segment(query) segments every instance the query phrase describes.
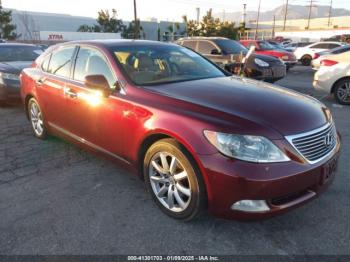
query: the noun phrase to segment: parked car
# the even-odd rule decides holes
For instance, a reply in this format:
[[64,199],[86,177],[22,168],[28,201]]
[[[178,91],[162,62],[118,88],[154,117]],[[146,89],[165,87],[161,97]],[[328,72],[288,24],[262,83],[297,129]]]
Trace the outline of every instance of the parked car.
[[281,59],[286,65],[288,70],[296,65],[297,61],[293,53],[288,52],[284,50],[278,49],[271,45],[266,41],[254,40],[243,40],[239,41],[248,49],[252,46],[255,46],[257,54],[268,55]]
[[300,47],[295,50],[294,53],[297,59],[305,66],[309,66],[311,63],[312,59],[314,59],[316,53],[336,48],[345,45],[345,43],[337,42],[317,42],[312,44],[311,44],[304,47]]
[[12,102],[16,100],[20,100],[20,89],[19,75],[23,68],[29,67],[32,63],[43,51],[34,45],[6,43],[0,45],[0,103],[3,104],[8,102]]
[[[215,63],[232,73],[237,73],[241,70],[242,58],[248,53],[248,49],[236,41],[225,38],[209,37],[196,37],[194,38],[183,38],[178,40],[177,43],[196,51]],[[254,54],[246,61],[243,71],[246,77],[262,80],[269,82],[274,82],[283,78],[286,74],[286,67],[279,59],[269,56]]]
[[321,52],[315,54],[314,58],[312,61],[312,67],[314,70],[318,70],[320,66],[321,61],[325,59],[329,59],[334,55],[344,53],[350,51],[350,45],[345,45],[333,49]]
[[350,34],[342,34],[340,35],[335,35],[329,38],[324,39],[323,41],[330,41],[345,42],[350,44]]
[[2,39],[0,39],[0,44],[5,43],[6,43],[6,40]]
[[346,53],[337,54],[327,58],[321,60],[320,67],[318,71],[314,74],[314,80],[313,84],[315,88],[319,90],[323,90],[330,94],[333,94],[338,103],[346,105],[350,105],[350,52],[344,52]]
[[191,220],[206,209],[219,217],[246,219],[260,219],[283,213],[299,206],[314,198],[326,189],[334,178],[340,147],[340,141],[329,109],[315,99],[284,88],[245,78],[235,77],[195,52],[179,45],[148,41],[120,40],[71,42],[60,44],[42,54],[30,68],[24,69],[21,75],[21,94],[35,137],[43,139],[49,134],[59,135],[104,154],[134,169],[136,174],[143,178],[152,197],[163,212],[175,219]]

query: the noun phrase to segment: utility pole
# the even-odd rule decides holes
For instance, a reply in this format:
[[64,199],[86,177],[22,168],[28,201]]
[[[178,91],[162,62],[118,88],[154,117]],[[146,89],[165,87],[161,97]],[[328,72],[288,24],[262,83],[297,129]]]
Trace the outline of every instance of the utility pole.
[[[331,0],[330,3],[330,5],[328,17],[328,27],[330,27],[331,23],[332,8],[332,4],[333,0]],[[0,4],[1,2],[1,0],[0,0]]]
[[198,6],[196,9],[196,14],[197,26],[199,24],[200,18],[200,9]]
[[308,18],[308,22],[307,29],[310,29],[310,23],[312,11],[312,7],[313,7],[314,0],[310,0],[309,13]]
[[139,25],[137,17],[137,11],[136,0],[134,0],[134,20],[135,24],[134,29],[134,39],[138,39],[139,37]]
[[274,14],[273,23],[272,34],[272,38],[276,37],[275,36],[275,25],[276,17]]
[[284,19],[283,31],[285,31],[286,26],[286,22],[288,10],[288,4],[289,0],[286,0],[286,4],[285,8]]
[[259,24],[260,12],[261,0],[259,0],[258,10],[257,19],[256,27],[255,36],[255,40],[257,39]]

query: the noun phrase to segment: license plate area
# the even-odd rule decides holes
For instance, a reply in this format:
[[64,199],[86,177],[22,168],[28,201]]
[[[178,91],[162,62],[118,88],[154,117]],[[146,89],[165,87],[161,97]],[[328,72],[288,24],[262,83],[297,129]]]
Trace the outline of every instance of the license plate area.
[[320,184],[323,185],[330,181],[334,176],[337,169],[338,158],[334,158],[325,164],[322,169],[322,173],[321,180]]

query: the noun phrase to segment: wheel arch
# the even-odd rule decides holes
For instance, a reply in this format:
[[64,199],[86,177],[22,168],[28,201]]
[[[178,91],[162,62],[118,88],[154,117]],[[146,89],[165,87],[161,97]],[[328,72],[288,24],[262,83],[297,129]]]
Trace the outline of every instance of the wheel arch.
[[29,94],[27,95],[26,96],[24,101],[25,113],[28,120],[29,120],[28,104],[30,99],[33,98],[35,98],[33,94]]
[[173,139],[183,147],[187,152],[189,156],[195,165],[195,168],[199,171],[204,183],[205,188],[206,192],[207,202],[211,199],[211,192],[208,180],[204,173],[204,168],[201,164],[199,158],[195,155],[195,151],[192,148],[182,141],[182,139],[166,132],[155,132],[147,135],[143,140],[139,147],[137,158],[137,169],[138,175],[142,181],[144,180],[143,171],[143,161],[146,153],[149,148],[156,142],[166,138]]
[[334,82],[331,88],[330,93],[333,94],[334,92],[334,90],[337,84],[342,81],[347,79],[350,80],[350,76],[346,76],[344,77],[343,77]]

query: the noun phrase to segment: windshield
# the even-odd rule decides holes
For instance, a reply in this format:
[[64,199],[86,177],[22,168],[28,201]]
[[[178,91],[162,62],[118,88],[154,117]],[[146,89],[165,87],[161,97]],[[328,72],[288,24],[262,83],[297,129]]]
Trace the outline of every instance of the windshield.
[[138,85],[154,85],[166,83],[186,81],[200,79],[226,76],[222,71],[205,59],[196,53],[184,47],[172,45],[136,45],[134,46],[122,46],[114,47],[112,51],[126,73],[133,82]]
[[247,48],[238,42],[233,40],[223,39],[218,39],[214,41],[221,49],[224,53],[225,54],[238,54],[242,53],[245,54],[248,52]]
[[267,42],[263,41],[259,41],[258,43],[260,47],[260,49],[265,50],[273,50],[276,48]]
[[0,62],[4,62],[25,61],[33,61],[43,52],[40,48],[33,46],[0,46]]

